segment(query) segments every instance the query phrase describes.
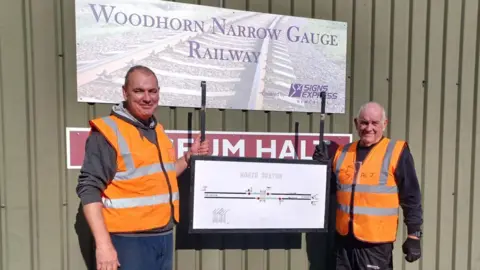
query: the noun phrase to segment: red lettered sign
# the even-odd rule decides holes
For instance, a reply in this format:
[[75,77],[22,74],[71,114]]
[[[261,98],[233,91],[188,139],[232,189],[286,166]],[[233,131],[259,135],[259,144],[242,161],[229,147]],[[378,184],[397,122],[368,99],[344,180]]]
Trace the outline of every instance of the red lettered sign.
[[[319,143],[319,133],[299,133],[297,137],[295,133],[250,132],[207,131],[206,132],[206,138],[211,141],[212,154],[216,156],[251,157],[291,159],[295,158],[302,159],[310,159],[313,154],[315,146]],[[67,128],[67,167],[70,169],[78,169],[82,166],[85,148],[85,143],[90,131],[89,128]],[[189,145],[200,131],[192,131],[189,136],[189,131],[183,130],[165,130],[175,147],[177,157],[183,155],[188,149]],[[352,138],[352,134],[325,134],[325,139],[331,142],[329,150],[331,156],[338,146],[351,142]]]

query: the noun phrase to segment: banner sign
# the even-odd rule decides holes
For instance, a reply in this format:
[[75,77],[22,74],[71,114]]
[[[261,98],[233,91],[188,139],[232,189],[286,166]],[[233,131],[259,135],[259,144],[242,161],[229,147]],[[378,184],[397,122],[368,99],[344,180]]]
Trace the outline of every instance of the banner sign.
[[79,102],[102,103],[117,103],[123,99],[122,88],[127,70],[134,65],[144,65],[152,69],[159,79],[160,93],[160,106],[201,107],[201,81],[205,79],[207,88],[207,108],[252,110],[320,112],[320,92],[326,92],[326,113],[345,113],[347,43],[347,23],[341,22],[229,9],[157,0],[76,0],[77,98]]
[[[298,133],[298,137],[293,133],[250,132],[206,131],[206,138],[211,141],[212,155],[217,156],[246,157],[278,158],[283,159],[311,159],[315,147],[319,142],[319,134],[315,133]],[[84,158],[85,144],[91,128],[66,128],[67,169],[80,169]],[[199,131],[193,131],[189,134],[188,130],[165,130],[171,140],[176,150],[177,158],[182,156],[189,149],[189,143],[192,143]],[[343,145],[352,141],[352,134],[325,134],[325,139],[330,142],[329,152],[331,156],[339,145]]]

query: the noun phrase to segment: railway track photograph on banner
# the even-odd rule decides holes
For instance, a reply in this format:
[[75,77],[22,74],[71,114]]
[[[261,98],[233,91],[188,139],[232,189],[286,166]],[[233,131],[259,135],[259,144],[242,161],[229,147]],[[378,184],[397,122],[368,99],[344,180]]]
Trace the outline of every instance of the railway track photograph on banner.
[[206,108],[253,110],[319,112],[321,104],[320,92],[326,92],[326,113],[345,113],[345,103],[347,39],[347,24],[342,22],[238,10],[156,0],[77,0],[76,4],[77,98],[78,102],[99,103],[117,103],[123,100],[122,87],[126,71],[133,65],[145,65],[152,69],[159,79],[160,93],[160,106],[199,107],[201,96],[200,82],[205,80],[207,87]]

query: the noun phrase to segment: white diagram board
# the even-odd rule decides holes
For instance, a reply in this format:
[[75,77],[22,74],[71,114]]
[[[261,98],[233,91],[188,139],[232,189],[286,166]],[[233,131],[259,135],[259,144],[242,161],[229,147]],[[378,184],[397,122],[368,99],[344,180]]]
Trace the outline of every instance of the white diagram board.
[[194,161],[192,168],[192,190],[190,231],[216,232],[259,231],[321,231],[326,230],[326,220],[328,205],[327,198],[328,194],[327,165],[310,160],[271,160],[248,158],[206,157]]

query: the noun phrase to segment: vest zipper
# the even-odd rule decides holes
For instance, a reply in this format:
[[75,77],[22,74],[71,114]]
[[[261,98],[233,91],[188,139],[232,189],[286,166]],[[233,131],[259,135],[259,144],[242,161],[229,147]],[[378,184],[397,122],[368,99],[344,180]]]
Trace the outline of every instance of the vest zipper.
[[[170,180],[167,173],[163,163],[163,160],[156,132],[155,130],[155,137],[156,141],[155,145],[157,149],[159,157],[160,164],[163,172],[166,179],[169,192],[169,201],[171,209],[171,214],[170,218],[173,218],[174,221],[174,209],[172,191]],[[167,224],[169,223],[168,221]]]
[[355,203],[354,205],[355,189],[358,182],[359,181],[357,181],[360,174],[360,171],[362,166],[362,162],[359,162],[355,161],[355,168],[354,177],[352,183],[352,187],[350,205],[350,214],[349,212],[350,218],[349,226],[351,229],[349,230],[352,230],[352,235],[353,233],[353,227],[354,215],[354,211]]

